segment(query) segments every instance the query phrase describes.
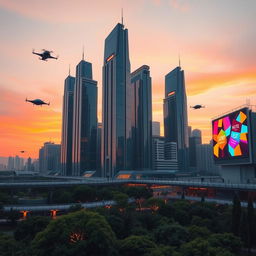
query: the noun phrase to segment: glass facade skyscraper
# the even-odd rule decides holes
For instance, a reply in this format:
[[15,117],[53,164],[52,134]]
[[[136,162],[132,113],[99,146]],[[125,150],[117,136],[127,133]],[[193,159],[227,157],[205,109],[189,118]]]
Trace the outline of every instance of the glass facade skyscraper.
[[178,162],[179,170],[185,171],[189,167],[187,166],[188,160],[187,152],[188,150],[188,129],[187,106],[187,101],[185,85],[184,72],[180,67],[177,67],[165,76],[165,88],[164,111],[164,135],[166,143],[173,142],[177,144],[177,150]]
[[61,153],[61,169],[62,175],[68,176],[72,175],[72,148],[73,126],[73,110],[74,90],[75,78],[69,75],[65,80],[64,87],[63,105],[62,120],[62,132]]
[[131,152],[132,148],[131,131],[131,106],[130,101],[131,97],[130,80],[130,67],[128,43],[128,30],[124,28],[123,24],[118,23],[105,40],[103,68],[103,81],[102,124],[102,146],[101,155],[102,177],[113,177],[118,171],[132,167],[132,161]]
[[92,170],[96,170],[96,162],[97,132],[97,82],[93,80],[92,71],[92,64],[83,60],[77,65],[76,70],[76,77],[74,91],[73,118],[73,138],[72,161],[72,176],[78,176],[82,175],[84,171]]
[[151,79],[150,75],[149,66],[144,65],[136,70],[131,74],[131,87],[132,91],[131,104],[132,125],[132,137],[133,147],[132,154],[133,158],[132,160],[134,169],[137,170],[152,169],[152,100]]

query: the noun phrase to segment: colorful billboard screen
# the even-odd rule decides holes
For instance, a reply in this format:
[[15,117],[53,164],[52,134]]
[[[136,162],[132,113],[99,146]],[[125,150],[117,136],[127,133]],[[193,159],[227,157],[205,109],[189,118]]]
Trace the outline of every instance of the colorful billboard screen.
[[213,152],[215,160],[229,160],[234,159],[249,158],[249,152],[248,129],[248,108],[244,108],[229,114],[217,119],[212,121],[213,141]]

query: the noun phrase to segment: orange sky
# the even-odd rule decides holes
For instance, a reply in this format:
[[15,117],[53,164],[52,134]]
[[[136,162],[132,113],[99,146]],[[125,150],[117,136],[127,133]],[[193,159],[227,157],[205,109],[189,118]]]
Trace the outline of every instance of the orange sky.
[[[19,155],[19,150],[27,150],[23,157],[38,157],[38,151],[44,142],[51,140],[60,144],[61,132],[61,119],[63,84],[68,72],[68,65],[71,64],[71,75],[75,74],[75,67],[81,59],[82,48],[85,44],[85,58],[93,64],[94,79],[98,81],[99,101],[99,120],[101,120],[101,71],[103,60],[104,39],[120,19],[120,9],[124,7],[124,22],[129,31],[129,46],[132,71],[144,64],[149,65],[151,70],[153,94],[153,120],[162,122],[162,108],[164,92],[164,76],[178,64],[178,56],[181,55],[181,66],[185,71],[188,105],[201,104],[206,105],[205,109],[194,111],[188,107],[189,125],[202,130],[204,143],[208,143],[211,138],[211,118],[245,103],[247,97],[255,105],[256,87],[256,46],[255,18],[256,2],[252,0],[225,0],[193,0],[98,0],[93,2],[88,0],[64,1],[0,0],[0,56],[0,156]],[[43,48],[53,50],[61,56],[58,61],[52,60],[45,62],[39,61],[37,57],[31,54],[33,48],[39,50]],[[38,98],[52,102],[50,106],[37,107],[25,102],[25,98]]]

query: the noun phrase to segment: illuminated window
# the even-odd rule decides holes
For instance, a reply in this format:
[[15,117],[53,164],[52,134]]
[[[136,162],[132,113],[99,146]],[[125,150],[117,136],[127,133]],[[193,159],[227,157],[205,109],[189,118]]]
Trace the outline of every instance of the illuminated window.
[[132,176],[129,174],[120,174],[120,176],[119,174],[117,178],[120,179],[128,179]]
[[107,59],[106,62],[108,62],[112,59],[114,58],[114,54],[110,55]]
[[175,93],[175,91],[172,91],[168,93],[168,96],[174,95]]

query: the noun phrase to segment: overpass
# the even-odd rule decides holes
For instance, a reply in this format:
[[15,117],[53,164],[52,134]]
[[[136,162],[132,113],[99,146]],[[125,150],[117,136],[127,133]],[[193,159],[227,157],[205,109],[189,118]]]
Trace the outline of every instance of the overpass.
[[42,181],[35,181],[13,182],[15,181],[7,182],[0,182],[0,188],[10,188],[14,189],[27,188],[47,188],[68,187],[78,185],[110,185],[135,184],[158,185],[164,185],[184,187],[193,187],[208,188],[225,189],[229,190],[256,191],[256,184],[239,184],[214,182],[194,181],[187,180],[155,179],[110,179],[108,180],[104,178],[92,179],[79,178],[79,179],[70,180],[66,180],[56,181],[57,180],[49,181],[50,180]]

